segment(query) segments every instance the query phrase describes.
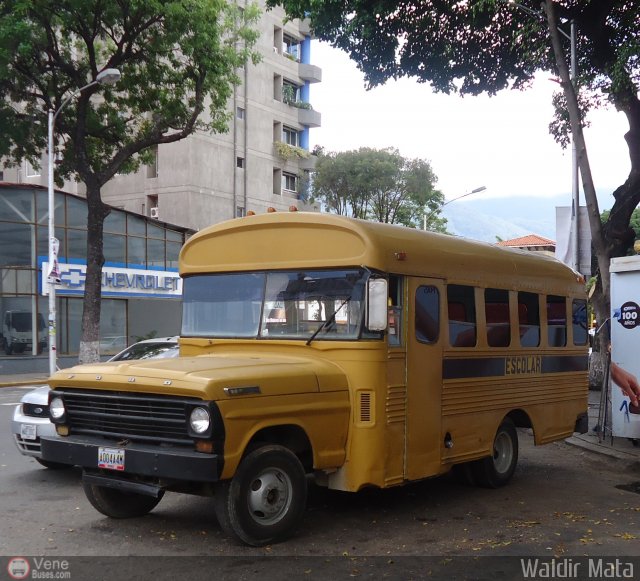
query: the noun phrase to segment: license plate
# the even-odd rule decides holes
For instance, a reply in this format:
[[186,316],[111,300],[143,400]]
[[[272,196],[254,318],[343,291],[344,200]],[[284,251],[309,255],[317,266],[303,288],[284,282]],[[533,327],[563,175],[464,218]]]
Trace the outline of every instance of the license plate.
[[21,424],[20,431],[21,429],[21,435],[22,439],[27,440],[36,440],[37,436],[37,426],[33,424]]
[[98,454],[98,467],[111,470],[123,471],[125,466],[125,450],[123,449],[99,447]]

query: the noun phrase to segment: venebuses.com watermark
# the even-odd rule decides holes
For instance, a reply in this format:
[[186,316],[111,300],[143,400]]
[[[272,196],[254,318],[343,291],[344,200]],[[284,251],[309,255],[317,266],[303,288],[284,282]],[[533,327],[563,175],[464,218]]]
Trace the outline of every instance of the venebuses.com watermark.
[[7,567],[7,572],[10,578],[15,580],[32,579],[41,579],[60,580],[71,579],[70,565],[68,559],[63,559],[40,557],[14,557],[9,560]]

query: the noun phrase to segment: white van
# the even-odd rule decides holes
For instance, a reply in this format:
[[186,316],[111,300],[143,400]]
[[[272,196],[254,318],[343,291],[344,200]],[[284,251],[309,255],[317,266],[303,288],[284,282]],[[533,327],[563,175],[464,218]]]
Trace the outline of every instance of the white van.
[[[15,353],[22,353],[26,350],[31,350],[33,338],[32,325],[32,312],[24,310],[7,310],[3,316],[2,330],[4,351],[8,355]],[[38,354],[47,347],[47,331],[44,319],[41,313],[37,313],[36,317],[38,349]]]

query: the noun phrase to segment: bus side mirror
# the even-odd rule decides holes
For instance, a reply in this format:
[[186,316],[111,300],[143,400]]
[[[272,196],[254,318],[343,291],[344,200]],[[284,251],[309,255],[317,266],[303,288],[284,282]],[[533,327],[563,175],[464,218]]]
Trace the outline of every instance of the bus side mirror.
[[388,296],[388,289],[387,280],[382,278],[369,278],[367,285],[367,317],[366,326],[371,331],[384,331],[387,327],[388,318],[387,314]]

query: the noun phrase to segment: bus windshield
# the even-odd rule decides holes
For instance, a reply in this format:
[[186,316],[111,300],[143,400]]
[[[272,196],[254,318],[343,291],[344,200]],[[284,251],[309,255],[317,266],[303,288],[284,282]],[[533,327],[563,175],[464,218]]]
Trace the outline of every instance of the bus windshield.
[[239,338],[322,340],[354,340],[359,338],[362,326],[365,291],[368,273],[361,269],[345,270],[263,272],[195,275],[185,278],[183,288],[183,306],[182,337]]

